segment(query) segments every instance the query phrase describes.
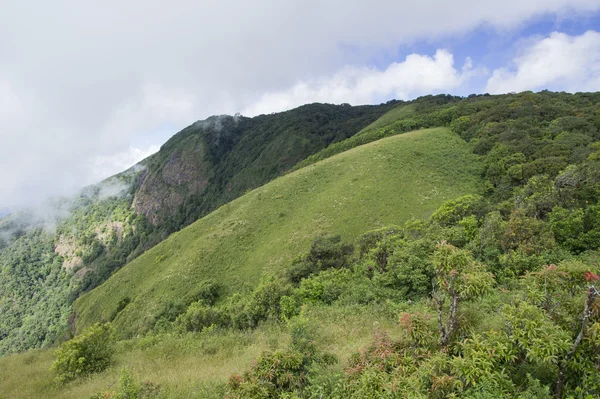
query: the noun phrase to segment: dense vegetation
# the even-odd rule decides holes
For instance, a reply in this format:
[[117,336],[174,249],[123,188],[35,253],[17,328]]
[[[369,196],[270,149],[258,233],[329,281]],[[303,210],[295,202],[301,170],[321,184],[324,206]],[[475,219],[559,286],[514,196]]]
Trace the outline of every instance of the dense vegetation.
[[132,176],[124,175],[105,182],[100,185],[86,188],[76,199],[61,199],[47,206],[52,218],[39,219],[39,215],[24,213],[9,216],[0,223],[0,229],[9,245],[0,251],[0,354],[20,351],[41,346],[50,346],[70,336],[72,327],[69,323],[69,316],[72,312],[72,302],[85,287],[85,281],[82,277],[88,269],[101,260],[115,263],[127,261],[127,248],[133,248],[138,241],[133,233],[140,220],[130,209],[131,195],[126,190],[131,184]]
[[[447,199],[477,191],[479,164],[477,156],[470,153],[467,144],[446,128],[418,131],[381,140],[349,151],[275,180],[224,206],[151,249],[114,274],[101,286],[79,298],[75,305],[77,328],[82,329],[100,320],[112,321],[121,337],[129,337],[145,333],[160,321],[163,314],[173,319],[188,306],[190,297],[204,280],[211,279],[220,286],[226,296],[255,287],[264,275],[280,273],[293,259],[308,249],[315,235],[333,231],[350,240],[365,230],[393,223],[401,223],[413,217],[424,217]],[[122,308],[122,300],[128,304]]]
[[[80,330],[98,321],[111,321],[119,337],[132,339],[118,342],[111,368],[84,381],[61,385],[48,370],[54,356],[43,352],[0,359],[9,398],[48,390],[48,397],[84,397],[103,390],[95,397],[141,397],[348,398],[440,397],[591,398],[600,395],[598,354],[600,350],[600,255],[600,94],[574,94],[542,92],[500,96],[428,96],[400,106],[350,139],[333,145],[305,162],[311,165],[277,180],[219,209],[146,253],[78,302]],[[9,370],[32,372],[36,382],[25,388]],[[446,125],[450,129],[433,129],[379,140],[411,129]],[[123,365],[123,370],[119,387],[108,388]],[[474,171],[480,175],[480,190],[475,189]]]
[[359,107],[312,104],[291,111],[253,118],[221,116],[198,122],[178,133],[162,147],[160,151],[131,169],[92,187],[87,188],[74,198],[56,199],[44,204],[41,209],[23,212],[0,220],[0,311],[0,354],[51,345],[71,333],[68,320],[74,299],[105,281],[111,274],[172,233],[227,202],[281,174],[302,159],[333,142],[349,137],[393,107],[395,102],[378,106],[363,106]]

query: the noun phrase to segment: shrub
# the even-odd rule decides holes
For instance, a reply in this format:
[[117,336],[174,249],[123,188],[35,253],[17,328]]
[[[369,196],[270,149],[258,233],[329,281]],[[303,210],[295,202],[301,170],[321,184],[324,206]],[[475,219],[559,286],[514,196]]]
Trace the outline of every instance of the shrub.
[[136,382],[130,370],[126,367],[121,370],[119,382],[118,391],[113,391],[109,390],[98,393],[90,397],[89,399],[151,399],[158,398],[161,393],[161,385],[149,381],[145,381],[141,383]]
[[444,226],[456,224],[462,219],[468,216],[481,213],[483,206],[481,197],[469,194],[458,198],[444,202],[431,216],[432,220]]
[[339,235],[324,235],[315,239],[307,256],[296,260],[292,266],[287,272],[287,278],[292,282],[297,284],[302,279],[311,275],[327,269],[347,267],[350,263],[350,258],[354,251],[353,245],[342,243]]
[[392,227],[387,227],[369,231],[361,235],[357,241],[357,244],[359,248],[359,253],[361,258],[366,255],[372,250],[379,247],[381,243],[388,237],[392,237],[396,238],[402,235],[402,228],[395,226],[390,226]]
[[280,315],[282,320],[288,320],[299,313],[299,307],[297,302],[294,297],[288,296],[283,296],[280,301],[280,310],[281,314]]
[[103,324],[97,323],[69,341],[62,344],[56,353],[56,359],[51,368],[52,371],[56,373],[56,377],[59,382],[64,383],[71,381],[79,377],[103,371],[111,364],[114,351],[114,329],[110,323]]
[[135,382],[131,373],[128,368],[123,368],[121,371],[119,391],[116,396],[116,399],[137,399],[140,395],[140,386]]
[[113,321],[124,308],[130,303],[131,303],[131,298],[127,296],[119,300],[117,304],[117,306],[109,318],[110,321]]
[[184,302],[191,303],[201,301],[207,305],[213,305],[219,297],[219,290],[220,288],[218,284],[212,280],[208,280],[200,283],[196,289],[186,296],[186,301]]
[[229,378],[227,399],[273,398],[294,397],[293,395],[305,389],[308,383],[308,377],[309,371],[313,365],[331,365],[338,361],[333,355],[325,353],[319,353],[314,339],[315,335],[315,327],[308,324],[307,320],[301,317],[296,317],[289,321],[291,343],[289,347],[275,352],[263,352],[253,366],[241,376],[236,374]]
[[171,322],[175,321],[179,315],[185,312],[187,307],[185,303],[177,301],[168,300],[162,304],[162,309],[155,317],[155,325],[161,325],[162,321]]
[[246,329],[256,327],[260,322],[269,318],[280,319],[282,298],[291,296],[291,287],[287,282],[273,278],[269,278],[257,286],[251,293],[243,295],[237,293],[228,298],[227,303],[221,308],[224,315],[226,315],[227,323],[238,329]]
[[301,281],[298,290],[298,294],[303,300],[311,302],[322,302],[327,304],[331,304],[335,301],[347,290],[352,278],[352,273],[347,269],[331,270],[325,271],[316,276],[312,276]]
[[186,331],[195,332],[201,331],[205,328],[214,325],[221,326],[227,323],[225,316],[218,310],[203,304],[201,300],[190,305],[185,313],[184,313],[177,318],[178,325]]

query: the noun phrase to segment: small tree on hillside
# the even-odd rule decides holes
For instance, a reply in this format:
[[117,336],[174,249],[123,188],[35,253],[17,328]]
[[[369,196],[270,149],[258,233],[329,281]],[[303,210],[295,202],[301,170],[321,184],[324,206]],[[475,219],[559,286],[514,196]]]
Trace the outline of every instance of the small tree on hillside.
[[103,371],[111,364],[114,351],[114,329],[110,323],[103,324],[97,323],[84,331],[79,335],[68,341],[62,344],[56,353],[56,359],[51,368],[57,375],[57,380],[63,383],[71,381],[79,377],[88,375],[97,372]]
[[477,264],[469,252],[455,247],[443,240],[437,247],[434,253],[434,269],[435,275],[433,286],[432,298],[438,313],[438,326],[441,338],[442,347],[447,346],[458,328],[460,317],[459,308],[461,302],[473,300],[482,296],[491,288],[494,283],[493,275],[486,270],[485,266]]

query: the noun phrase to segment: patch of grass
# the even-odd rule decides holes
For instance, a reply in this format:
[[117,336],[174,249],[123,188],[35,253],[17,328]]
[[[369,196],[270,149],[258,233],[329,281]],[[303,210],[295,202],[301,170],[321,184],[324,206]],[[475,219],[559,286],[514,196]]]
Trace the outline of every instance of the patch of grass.
[[387,112],[375,121],[367,126],[356,134],[361,134],[371,130],[379,129],[389,125],[399,120],[409,116],[415,112],[416,106],[415,104],[409,104],[405,105],[400,105]]
[[414,113],[415,108],[414,104],[405,105],[399,106],[388,112],[374,122],[358,132],[357,134],[347,139],[332,144],[320,151],[308,157],[293,167],[290,171],[295,171],[351,149],[380,139],[415,130],[421,126],[416,125],[414,121],[406,118]]
[[264,275],[280,273],[298,255],[305,253],[316,236],[328,232],[340,234],[345,241],[352,241],[364,231],[386,225],[403,223],[407,219],[424,217],[448,199],[477,191],[479,165],[477,156],[472,154],[465,142],[444,127],[418,131],[384,139],[358,147],[277,179],[220,208],[182,231],[176,233],[114,274],[106,283],[81,297],[75,304],[78,329],[112,316],[124,295],[133,299],[114,319],[113,324],[122,337],[131,337],[144,333],[153,326],[155,319],[167,302],[182,298],[207,279],[212,279],[223,288],[225,295],[256,285]]
[[[118,384],[120,370],[124,367],[130,368],[136,381],[149,381],[161,385],[162,391],[161,398],[203,398],[218,394],[222,386],[233,373],[240,373],[247,369],[263,350],[272,351],[286,347],[290,337],[284,324],[267,322],[252,331],[210,330],[198,334],[150,336],[120,342],[114,365],[104,372],[64,385],[57,384],[49,369],[53,359],[53,350],[37,350],[0,358],[0,399],[35,398],[46,398],[83,399]],[[318,329],[318,341],[330,352],[336,355],[340,361],[337,367],[344,367],[348,355],[370,342],[373,332],[380,328],[394,331],[397,317],[389,309],[363,306],[347,307],[308,306],[305,310],[305,315]],[[341,333],[348,339],[336,339]]]

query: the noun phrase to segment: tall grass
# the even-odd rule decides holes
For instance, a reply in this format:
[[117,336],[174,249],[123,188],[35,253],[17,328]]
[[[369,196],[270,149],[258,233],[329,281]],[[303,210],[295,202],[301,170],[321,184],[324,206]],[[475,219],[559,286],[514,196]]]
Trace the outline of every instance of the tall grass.
[[[104,372],[63,386],[55,383],[49,369],[53,359],[53,350],[38,350],[16,355],[11,355],[0,359],[0,399],[14,398],[84,399],[118,384],[120,369],[128,367],[137,381],[151,381],[161,386],[161,398],[203,398],[220,397],[228,377],[234,373],[240,373],[247,369],[263,350],[278,350],[288,345],[289,339],[285,323],[267,322],[254,330],[245,332],[235,331],[209,330],[198,334],[150,336],[119,342],[115,364]],[[372,307],[315,306],[306,308],[304,314],[316,327],[318,344],[341,359],[337,367],[344,367],[349,353],[356,351],[369,342],[374,331],[380,328],[395,331],[396,315],[388,309]]]

